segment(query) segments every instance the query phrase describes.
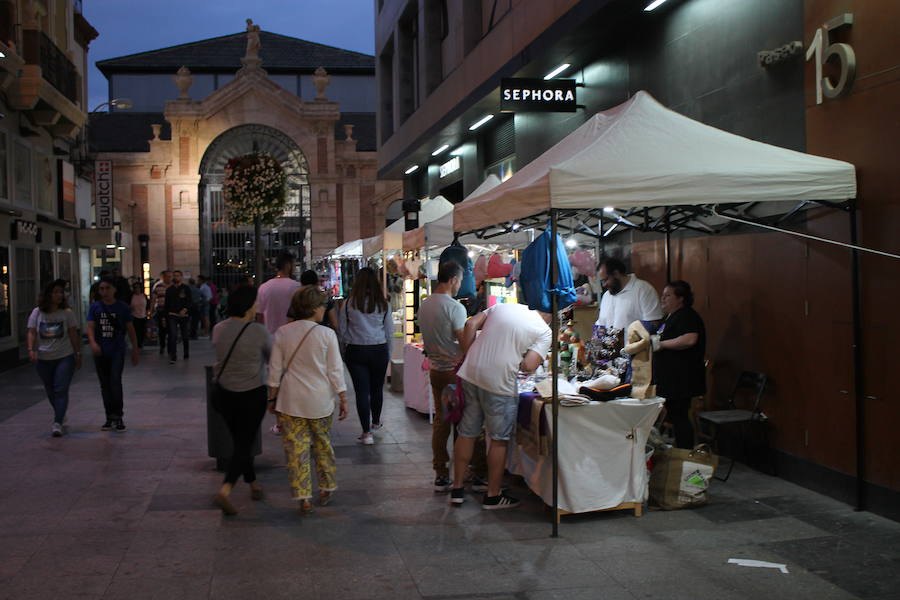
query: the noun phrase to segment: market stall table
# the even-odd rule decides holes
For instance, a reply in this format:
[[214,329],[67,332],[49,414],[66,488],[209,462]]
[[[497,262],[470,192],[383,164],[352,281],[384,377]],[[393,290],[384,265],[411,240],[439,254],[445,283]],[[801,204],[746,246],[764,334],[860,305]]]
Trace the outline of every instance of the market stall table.
[[[660,414],[664,400],[660,398],[641,400],[628,398],[607,402],[593,402],[585,406],[559,407],[559,504],[560,514],[579,513],[616,509],[634,509],[636,516],[640,516],[648,492],[649,473],[646,466],[645,448],[651,428]],[[510,472],[522,476],[531,490],[552,506],[552,461],[550,456],[540,456],[535,460],[526,454],[517,443],[510,443],[508,466]],[[552,423],[549,402],[543,409],[548,423]]]
[[432,418],[434,413],[434,405],[426,359],[424,351],[418,344],[406,344],[404,350],[403,380],[404,384],[403,389],[404,401],[406,408],[411,408]]

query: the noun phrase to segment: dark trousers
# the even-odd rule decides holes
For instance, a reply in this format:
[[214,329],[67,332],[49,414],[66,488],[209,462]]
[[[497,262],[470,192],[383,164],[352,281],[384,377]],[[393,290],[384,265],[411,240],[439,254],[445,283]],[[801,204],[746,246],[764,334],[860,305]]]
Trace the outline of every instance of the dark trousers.
[[195,306],[189,310],[190,328],[190,339],[197,339],[198,335],[198,331],[200,320],[200,312],[196,306]]
[[172,360],[175,360],[177,353],[177,341],[180,334],[183,347],[184,358],[188,358],[189,354],[189,339],[190,317],[187,316],[183,317],[169,315],[167,323],[168,329],[168,352]]
[[159,353],[163,354],[167,345],[166,343],[168,331],[168,325],[166,316],[162,313],[157,313],[154,317],[157,326],[157,330],[159,349]]
[[142,349],[146,335],[147,324],[148,318],[133,318],[133,325],[135,330],[138,347]]
[[107,419],[121,419],[123,415],[123,397],[122,376],[125,360],[125,348],[109,353],[94,357],[94,363],[100,384],[102,397]]
[[54,360],[38,360],[36,367],[38,373],[44,385],[47,396],[54,412],[54,422],[62,424],[66,414],[69,400],[69,389],[75,368],[75,358],[73,354],[63,358]]
[[211,329],[217,322],[218,304],[209,304],[209,314],[210,334],[211,336]]
[[676,447],[686,449],[692,449],[694,445],[694,428],[689,415],[692,398],[688,397],[684,398],[667,398],[665,404],[667,414],[666,418],[672,425],[674,429]]
[[222,415],[231,434],[233,443],[233,452],[223,482],[234,484],[242,474],[246,483],[251,483],[256,480],[252,450],[252,446],[267,408],[267,387],[263,386],[248,391],[238,392],[222,390],[221,397],[216,407]]
[[371,422],[380,423],[383,404],[383,389],[389,358],[388,343],[375,345],[347,345],[346,361],[355,390],[358,415],[364,434],[371,431]]

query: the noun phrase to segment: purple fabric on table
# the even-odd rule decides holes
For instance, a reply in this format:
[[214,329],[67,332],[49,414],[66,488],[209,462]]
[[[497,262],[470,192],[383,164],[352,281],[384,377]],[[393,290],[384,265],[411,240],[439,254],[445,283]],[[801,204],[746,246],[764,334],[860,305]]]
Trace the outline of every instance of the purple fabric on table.
[[[519,402],[517,418],[518,425],[526,430],[531,431],[532,408],[533,400],[542,398],[540,394],[536,392],[529,392],[519,394]],[[546,414],[542,411],[540,427],[540,435],[547,435],[549,431],[549,425],[546,418]]]

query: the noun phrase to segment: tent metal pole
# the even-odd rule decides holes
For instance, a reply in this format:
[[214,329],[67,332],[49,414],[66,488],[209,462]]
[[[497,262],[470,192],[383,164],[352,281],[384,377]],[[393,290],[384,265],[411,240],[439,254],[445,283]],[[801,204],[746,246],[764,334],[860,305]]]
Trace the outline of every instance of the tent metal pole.
[[671,263],[671,237],[670,214],[668,209],[666,209],[665,218],[665,250],[666,272],[666,281],[667,283],[672,281]]
[[[861,511],[866,510],[866,487],[865,478],[866,470],[865,425],[865,384],[861,306],[860,269],[859,252],[855,247],[851,252],[852,308],[854,383],[856,430],[856,493],[857,499],[856,510]],[[851,244],[858,245],[857,205],[855,199],[849,202],[849,220]]]
[[559,335],[560,325],[559,318],[558,295],[555,291],[558,284],[558,271],[557,218],[557,209],[551,209],[551,245],[550,259],[551,265],[551,283],[553,291],[551,295],[551,358],[552,396],[551,400],[552,420],[552,436],[551,440],[552,464],[552,537],[556,539],[559,535],[559,510],[558,506],[559,478],[559,458],[558,445],[559,441],[558,418],[559,405],[558,398],[559,352]]

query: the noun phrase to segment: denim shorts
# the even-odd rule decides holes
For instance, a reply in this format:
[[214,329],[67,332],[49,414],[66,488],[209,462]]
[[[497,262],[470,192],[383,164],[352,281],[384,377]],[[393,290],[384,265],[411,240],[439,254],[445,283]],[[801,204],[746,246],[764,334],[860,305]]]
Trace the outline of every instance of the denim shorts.
[[462,380],[465,400],[462,418],[457,427],[458,434],[468,438],[476,438],[480,436],[483,425],[488,436],[494,440],[510,440],[516,423],[518,411],[518,398],[498,395],[485,390],[467,381]]

